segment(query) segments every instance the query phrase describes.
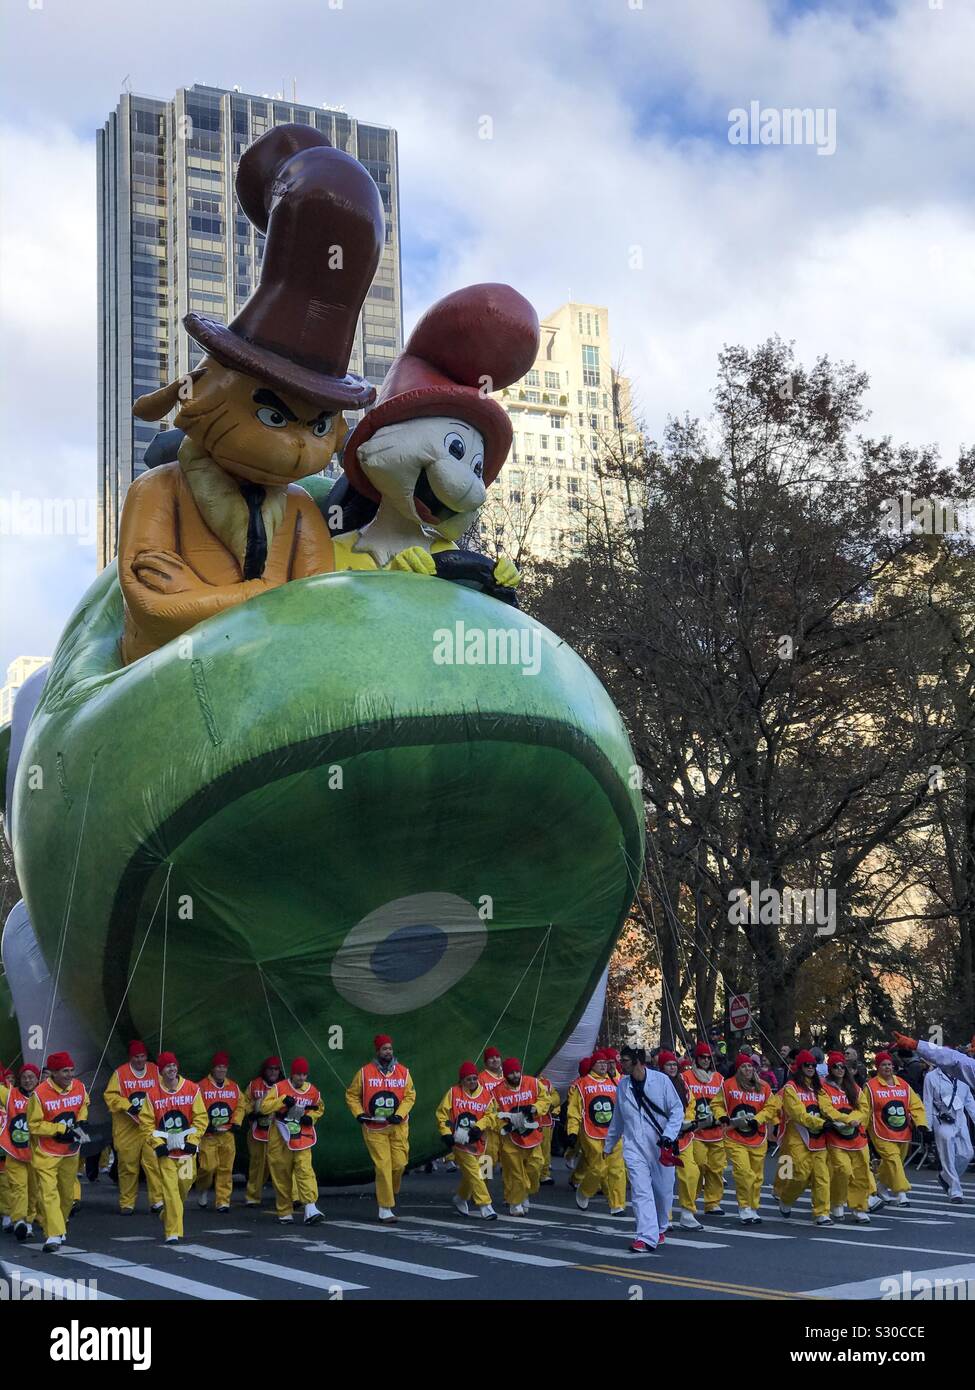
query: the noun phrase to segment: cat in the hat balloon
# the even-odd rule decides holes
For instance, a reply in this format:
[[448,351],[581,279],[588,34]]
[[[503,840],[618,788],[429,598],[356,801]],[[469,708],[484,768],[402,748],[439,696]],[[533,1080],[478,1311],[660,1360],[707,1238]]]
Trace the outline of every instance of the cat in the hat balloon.
[[364,166],[306,125],[282,125],[255,142],[241,157],[236,180],[237,197],[246,215],[266,238],[259,286],[229,326],[190,312],[183,320],[188,333],[208,354],[193,372],[134,402],[135,415],[156,422],[177,406],[175,438],[183,438],[176,459],[142,474],[128,490],[120,523],[118,574],[126,607],[121,659],[129,664],[212,616],[291,580],[334,570],[333,537],[301,480],[326,468],[348,432],[342,408],[362,408],[375,400],[375,387],[348,370],[358,317],[382,251],[385,222],[380,192]]
[[458,541],[473,523],[509,452],[513,432],[507,414],[489,395],[519,379],[533,365],[540,345],[537,313],[524,297],[505,284],[470,285],[437,301],[421,318],[382,386],[377,404],[357,425],[345,449],[343,469],[354,491],[379,505],[368,524],[335,537],[336,569],[387,568],[464,579],[465,567],[484,570],[480,586],[502,597],[511,596],[520,576],[511,559],[456,554]]

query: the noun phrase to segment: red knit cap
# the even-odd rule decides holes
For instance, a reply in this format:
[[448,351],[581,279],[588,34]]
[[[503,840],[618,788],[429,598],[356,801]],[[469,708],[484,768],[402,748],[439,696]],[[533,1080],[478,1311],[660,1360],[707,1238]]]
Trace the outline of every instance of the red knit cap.
[[27,1062],[22,1064],[18,1069],[18,1075],[21,1075],[26,1072],[30,1072],[39,1080],[40,1076],[40,1072],[37,1066],[32,1063]]
[[50,1054],[47,1060],[46,1065],[48,1070],[53,1072],[65,1068],[74,1068],[74,1063],[69,1053],[65,1051]]
[[213,1056],[211,1060],[211,1067],[221,1066],[229,1066],[230,1059],[228,1053],[224,1051],[218,1051]]
[[750,1054],[742,1052],[737,1055],[735,1062],[736,1070],[744,1065],[755,1065],[754,1057]]
[[460,1065],[459,1072],[459,1081],[463,1081],[467,1076],[478,1076],[478,1069],[471,1061],[465,1061]]
[[590,1057],[585,1057],[579,1061],[578,1067],[579,1075],[582,1076],[589,1074],[593,1059]]
[[806,1050],[802,1050],[793,1058],[793,1069],[795,1070],[804,1065],[816,1065],[816,1059],[810,1051]]
[[141,1040],[131,1040],[128,1045],[128,1056],[130,1059],[138,1055],[144,1055],[148,1056],[148,1050],[145,1043]]
[[310,1070],[308,1062],[304,1057],[295,1057],[292,1061],[289,1074],[307,1074]]
[[171,1052],[161,1052],[157,1058],[157,1066],[161,1069],[170,1065],[178,1065],[177,1059],[175,1054]]
[[500,1050],[493,1046],[491,1046],[486,1048],[483,1055],[486,1062],[489,1058],[498,1058],[500,1061],[501,1055]]
[[844,1054],[838,1051],[831,1051],[827,1056],[827,1065],[832,1066],[838,1064],[846,1065],[846,1060]]
[[377,1053],[383,1045],[388,1045],[392,1046],[392,1040],[390,1036],[382,1034],[374,1036],[374,1049]]
[[600,1048],[593,1053],[590,1059],[591,1063],[594,1064],[599,1061],[608,1061],[612,1060],[612,1056],[608,1049]]
[[511,1073],[521,1073],[522,1069],[522,1065],[520,1060],[515,1058],[509,1057],[503,1061],[502,1068],[504,1074],[507,1075]]
[[281,1060],[276,1056],[272,1056],[265,1058],[261,1065],[260,1069],[262,1073],[267,1069],[273,1067],[274,1067],[281,1071]]
[[887,1051],[878,1051],[875,1055],[875,1063],[878,1065],[885,1062],[893,1062],[892,1055]]
[[664,1065],[677,1062],[676,1054],[666,1049],[661,1049],[658,1054],[657,1063],[658,1061],[658,1067],[662,1069]]
[[694,1057],[698,1057],[705,1056],[710,1057],[712,1054],[712,1049],[706,1042],[699,1042],[695,1047],[693,1053]]

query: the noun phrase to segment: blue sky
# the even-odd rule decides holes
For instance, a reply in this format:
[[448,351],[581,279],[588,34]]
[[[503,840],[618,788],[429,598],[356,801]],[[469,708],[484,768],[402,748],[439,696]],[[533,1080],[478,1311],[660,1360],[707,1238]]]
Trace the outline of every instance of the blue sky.
[[[960,0],[822,4],[760,0],[492,0],[490,7],[447,0],[204,0],[170,0],[159,6],[129,0],[2,0],[7,43],[0,87],[0,311],[5,447],[0,464],[0,494],[90,500],[95,492],[95,136],[127,78],[133,90],[162,97],[196,81],[272,93],[296,78],[299,101],[332,103],[399,130],[407,327],[434,297],[477,279],[508,280],[546,314],[571,295],[608,306],[614,344],[650,429],[659,431],[668,413],[706,411],[717,352],[726,341],[753,343],[777,331],[807,357],[823,352],[854,361],[871,376],[872,431],[919,444],[938,440],[947,458],[975,436],[970,412],[975,294],[970,69],[975,43],[975,7]],[[94,571],[94,548],[71,537],[1,537],[0,581],[4,594],[0,667],[18,653],[46,654]],[[763,108],[808,107],[835,112],[836,150],[824,158],[810,146],[729,145],[728,112],[756,100]],[[477,138],[483,115],[494,120],[493,140]]]

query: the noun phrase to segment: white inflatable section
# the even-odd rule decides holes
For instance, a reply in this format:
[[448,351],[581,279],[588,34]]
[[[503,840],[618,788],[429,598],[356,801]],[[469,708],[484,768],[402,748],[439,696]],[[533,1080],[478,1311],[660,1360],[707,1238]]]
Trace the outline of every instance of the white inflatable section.
[[[101,1052],[70,1005],[58,996],[51,1014],[52,976],[33,929],[25,904],[21,899],[13,908],[7,918],[0,944],[0,951],[20,1030],[23,1059],[41,1067],[51,1051],[67,1051],[72,1055],[77,1075],[91,1092],[94,1073]],[[101,1097],[108,1079],[103,1068],[92,1095],[90,1118],[91,1125],[107,1120],[107,1111]]]
[[563,1097],[569,1085],[578,1075],[578,1066],[583,1057],[591,1055],[595,1047],[604,1008],[608,977],[608,968],[602,975],[575,1028],[562,1047],[543,1069],[544,1073]]

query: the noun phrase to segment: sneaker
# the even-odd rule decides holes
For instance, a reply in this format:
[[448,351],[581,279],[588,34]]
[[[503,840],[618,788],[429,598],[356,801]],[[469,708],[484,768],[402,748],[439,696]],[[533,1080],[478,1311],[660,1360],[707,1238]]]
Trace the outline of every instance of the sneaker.
[[853,1211],[854,1222],[857,1224],[870,1224],[870,1217],[866,1212],[858,1211]]
[[907,1192],[902,1192],[897,1195],[894,1204],[897,1207],[909,1207],[910,1203]]
[[530,1200],[527,1196],[522,1203],[523,1210],[523,1214],[527,1215],[530,1209]]
[[130,1216],[134,1214],[134,1208],[130,1207],[124,1207],[120,1209],[120,1214],[124,1216]]
[[893,1192],[888,1188],[878,1184],[878,1194],[884,1202],[892,1202],[895,1200]]
[[650,1247],[643,1241],[638,1239],[631,1242],[629,1247],[630,1251],[636,1254],[640,1254],[649,1253]]
[[452,1204],[458,1213],[463,1216],[469,1216],[469,1205],[467,1200],[463,1199],[457,1195],[452,1196]]
[[520,1204],[509,1204],[509,1215],[513,1217],[522,1217],[526,1214],[524,1206]]
[[42,1248],[44,1253],[52,1253],[58,1250],[64,1238],[60,1236],[50,1236],[45,1241]]
[[704,1216],[710,1216],[723,1217],[725,1213],[723,1208],[720,1205],[709,1209],[705,1207],[704,1212]]
[[197,1203],[198,1208],[205,1209],[208,1203],[208,1194],[205,1190],[198,1198]]
[[550,1176],[540,1179],[540,1186],[544,1186],[555,1185],[555,1181],[553,1177]]
[[625,1207],[609,1208],[609,1215],[616,1217],[625,1215]]
[[490,1203],[478,1209],[479,1218],[486,1220],[497,1220],[498,1216]]
[[817,1226],[831,1226],[835,1224],[833,1218],[826,1213],[815,1218],[814,1224]]
[[658,1237],[658,1245],[661,1245],[665,1242],[666,1236],[665,1232],[661,1231]]
[[682,1211],[678,1224],[679,1229],[688,1230],[702,1230],[703,1226],[693,1213],[686,1211]]
[[164,1243],[169,1244],[174,1244],[179,1242],[180,1237],[176,1235],[172,1235],[165,1237]]
[[13,1227],[13,1233],[18,1242],[23,1242],[33,1234],[31,1225],[27,1222],[23,1220],[18,1220]]
[[833,1219],[839,1221],[843,1220],[845,1213],[845,1205],[838,1205],[831,1208],[831,1215]]
[[577,1191],[575,1195],[575,1203],[578,1209],[583,1210],[587,1210],[590,1204],[590,1199]]
[[230,1211],[230,1205],[227,1203],[215,1206],[215,1211],[218,1213],[225,1213]]
[[293,1224],[294,1219],[292,1214],[282,1216],[278,1216],[277,1219],[278,1224]]
[[160,1213],[163,1209],[164,1204],[161,1202],[157,1202],[159,1203],[152,1204],[150,1208],[151,1213],[156,1214]]
[[778,1208],[781,1216],[787,1219],[791,1217],[792,1210],[791,1206],[787,1206],[780,1202],[778,1202]]
[[954,1196],[949,1199],[952,1204],[960,1204],[964,1202],[963,1196]]
[[754,1210],[748,1207],[739,1209],[739,1219],[741,1223],[746,1225],[757,1224],[760,1219]]
[[867,1202],[868,1211],[873,1212],[880,1210],[886,1205],[885,1199],[877,1194],[871,1194],[868,1198],[868,1204]]
[[389,1223],[393,1223],[397,1221],[397,1217],[392,1209],[381,1207],[378,1210],[378,1218],[380,1222]]
[[325,1221],[324,1215],[317,1207],[314,1203],[309,1203],[304,1206],[304,1211],[303,1224],[308,1225],[315,1225],[320,1224]]
[[249,1208],[256,1208],[260,1206],[260,1202],[252,1199],[245,1199],[245,1206]]

